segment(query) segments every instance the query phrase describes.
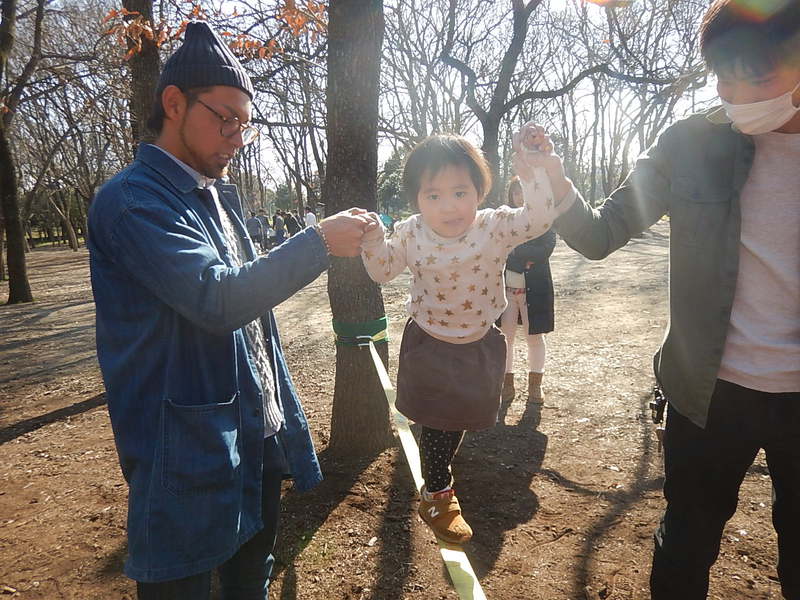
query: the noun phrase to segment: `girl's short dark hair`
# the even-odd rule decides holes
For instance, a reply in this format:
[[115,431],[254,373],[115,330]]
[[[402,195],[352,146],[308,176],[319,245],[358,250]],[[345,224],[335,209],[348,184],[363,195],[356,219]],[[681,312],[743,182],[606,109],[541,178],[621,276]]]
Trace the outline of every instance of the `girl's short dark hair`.
[[522,191],[522,186],[519,177],[520,176],[514,175],[509,182],[507,189],[507,195],[506,202],[509,207],[514,207],[513,195],[514,191],[518,190]]
[[[700,29],[701,54],[711,71],[718,74],[731,72],[738,69],[749,75],[761,75],[769,72],[782,63],[796,64],[800,58],[800,0],[790,0],[782,2],[743,2],[739,0],[713,0],[703,19]],[[766,8],[771,3],[775,9]]]
[[492,179],[490,168],[481,151],[462,136],[442,134],[430,136],[417,144],[406,158],[402,178],[402,189],[405,198],[413,207],[417,207],[417,200],[422,178],[426,174],[433,176],[447,166],[462,166],[468,169],[472,183],[476,187],[479,198],[483,199],[491,189]]

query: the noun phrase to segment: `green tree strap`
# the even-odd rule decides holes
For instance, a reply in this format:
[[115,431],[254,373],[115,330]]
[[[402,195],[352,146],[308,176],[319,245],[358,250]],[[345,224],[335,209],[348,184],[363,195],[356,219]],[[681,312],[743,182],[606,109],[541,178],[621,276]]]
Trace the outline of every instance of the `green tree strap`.
[[356,323],[349,323],[332,320],[333,329],[336,336],[335,340],[338,345],[357,346],[361,346],[368,345],[370,341],[378,343],[387,343],[389,339],[387,330],[388,322],[387,317],[384,316],[372,321]]

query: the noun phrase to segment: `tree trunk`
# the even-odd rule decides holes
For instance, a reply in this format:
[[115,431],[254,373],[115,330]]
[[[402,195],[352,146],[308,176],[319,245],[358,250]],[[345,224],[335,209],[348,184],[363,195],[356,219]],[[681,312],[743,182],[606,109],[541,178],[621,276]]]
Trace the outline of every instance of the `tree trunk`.
[[61,219],[63,231],[70,247],[75,252],[77,252],[79,248],[78,240],[76,235],[75,230],[69,217],[69,200],[64,198],[59,193],[59,202],[54,201],[51,195],[47,197],[51,205]]
[[[348,208],[354,203],[369,210],[376,210],[377,184],[377,138],[379,73],[384,24],[382,0],[331,0],[328,36],[327,124],[328,162],[322,193],[328,214]],[[368,350],[355,347],[336,345],[336,375],[329,451],[335,455],[346,457],[372,455],[385,449],[392,441],[387,405]],[[385,315],[380,287],[369,279],[360,258],[333,260],[329,271],[328,290],[334,320],[349,323],[369,322]],[[388,361],[388,346],[384,343],[377,346],[384,362]]]
[[32,302],[33,298],[28,280],[25,254],[26,248],[23,228],[19,212],[19,199],[14,158],[5,126],[0,122],[0,202],[5,224],[7,239],[7,259],[9,290],[8,304]]
[[6,281],[5,260],[4,258],[5,254],[5,229],[4,220],[0,216],[0,281]]
[[[141,42],[141,50],[132,56],[129,61],[129,65],[131,76],[131,93],[130,100],[131,126],[135,143],[152,139],[155,134],[147,129],[146,124],[151,112],[160,73],[160,65],[158,49],[153,41],[142,37]],[[146,20],[153,24],[153,0],[122,0],[123,7],[128,10],[137,12]],[[129,49],[134,44],[129,39]]]
[[499,129],[501,121],[509,109],[507,99],[516,66],[526,38],[528,29],[528,20],[532,12],[541,4],[542,0],[529,0],[527,4],[519,0],[512,1],[513,22],[512,26],[513,34],[501,60],[499,73],[494,81],[488,108],[484,108],[478,100],[475,92],[479,82],[479,76],[469,65],[451,55],[455,39],[456,17],[459,8],[457,0],[449,0],[447,39],[439,59],[459,71],[465,77],[467,86],[466,101],[468,106],[472,109],[482,126],[484,140],[481,148],[490,166],[493,182],[486,198],[487,206],[499,206],[502,202],[503,181],[499,181],[500,167],[499,162]]
[[499,138],[500,120],[488,114],[483,124],[484,141],[481,149],[490,167],[492,178],[492,185],[486,196],[486,206],[493,207],[498,207],[504,203],[503,188],[504,190],[504,182],[500,176]]

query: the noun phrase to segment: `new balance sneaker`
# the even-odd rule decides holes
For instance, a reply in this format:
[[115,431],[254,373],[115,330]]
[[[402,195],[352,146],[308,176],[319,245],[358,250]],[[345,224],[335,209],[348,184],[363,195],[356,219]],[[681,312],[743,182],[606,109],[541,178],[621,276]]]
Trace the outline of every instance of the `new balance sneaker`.
[[446,542],[454,544],[461,544],[471,539],[473,531],[461,515],[460,506],[453,489],[446,490],[430,495],[423,486],[420,493],[422,497],[419,505],[418,512],[423,521],[432,529],[436,536]]

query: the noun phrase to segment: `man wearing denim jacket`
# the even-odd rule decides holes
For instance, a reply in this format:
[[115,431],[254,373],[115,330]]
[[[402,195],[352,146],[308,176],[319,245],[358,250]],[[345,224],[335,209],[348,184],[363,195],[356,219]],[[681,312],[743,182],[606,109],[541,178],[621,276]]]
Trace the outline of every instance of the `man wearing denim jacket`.
[[94,200],[89,217],[91,272],[97,319],[97,347],[120,464],[129,488],[127,575],[136,580],[139,599],[208,599],[212,569],[218,568],[225,599],[266,599],[279,513],[281,480],[291,474],[299,491],[313,487],[322,479],[307,424],[285,362],[272,309],[313,280],[328,267],[328,255],[357,256],[366,221],[354,210],[324,219],[260,258],[243,225],[243,213],[236,186],[220,183],[235,152],[258,134],[249,123],[253,90],[251,81],[229,49],[204,22],[189,24],[183,46],[168,59],[159,81],[151,128],[159,133],[154,144],[142,144],[134,162],[105,185]]
[[[569,245],[591,259],[602,259],[668,213],[670,221],[670,321],[664,342],[655,357],[655,373],[669,401],[664,445],[666,510],[656,534],[650,585],[653,600],[701,600],[708,595],[709,569],[717,558],[723,527],[736,510],[739,486],[761,447],[765,450],[774,489],[773,522],[778,535],[778,573],[784,598],[800,599],[800,168],[800,1],[754,3],[737,0],[714,0],[700,26],[703,57],[716,76],[723,107],[673,124],[636,164],[628,180],[597,210],[580,199],[554,223],[556,230]],[[522,152],[514,160],[524,173],[539,160]]]

